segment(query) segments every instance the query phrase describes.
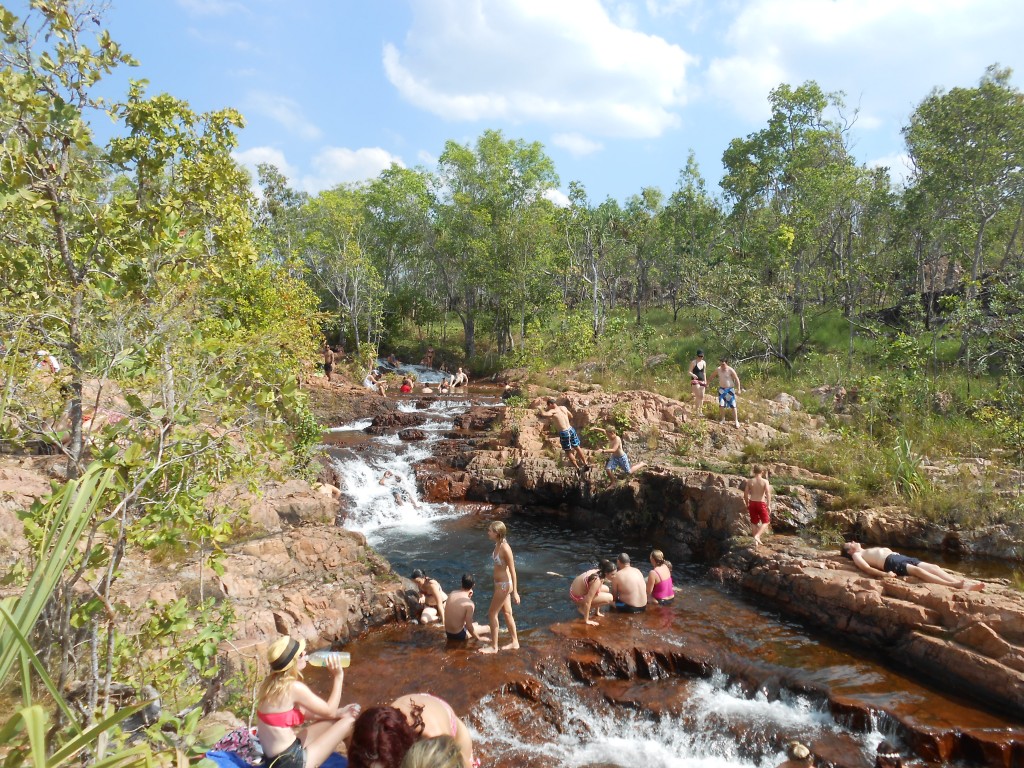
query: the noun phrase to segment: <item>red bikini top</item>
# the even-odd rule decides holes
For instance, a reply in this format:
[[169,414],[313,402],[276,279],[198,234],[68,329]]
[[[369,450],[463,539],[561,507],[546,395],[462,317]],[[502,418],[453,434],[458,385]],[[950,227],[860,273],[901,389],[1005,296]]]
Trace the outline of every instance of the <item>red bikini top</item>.
[[257,711],[257,718],[268,726],[285,728],[292,727],[296,727],[304,723],[304,716],[297,706],[292,709],[283,712],[267,713]]

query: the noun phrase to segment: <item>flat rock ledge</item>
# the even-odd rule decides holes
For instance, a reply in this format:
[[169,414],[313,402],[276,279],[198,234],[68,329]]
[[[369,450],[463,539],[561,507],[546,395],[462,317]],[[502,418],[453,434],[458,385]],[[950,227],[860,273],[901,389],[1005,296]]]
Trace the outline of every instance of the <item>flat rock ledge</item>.
[[866,576],[844,557],[811,549],[795,539],[780,536],[761,549],[736,549],[725,556],[714,571],[722,581],[792,617],[883,653],[888,659],[918,675],[1024,719],[1024,595],[1009,587],[988,581],[985,592],[971,592],[899,578],[877,579]]

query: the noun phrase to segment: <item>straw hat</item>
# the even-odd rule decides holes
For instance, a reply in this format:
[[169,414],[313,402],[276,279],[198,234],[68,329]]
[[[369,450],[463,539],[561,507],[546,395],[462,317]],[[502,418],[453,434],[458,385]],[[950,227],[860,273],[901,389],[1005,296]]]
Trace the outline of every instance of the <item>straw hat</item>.
[[272,671],[279,672],[291,668],[305,648],[305,639],[295,639],[288,636],[281,636],[270,645],[267,652],[267,658]]

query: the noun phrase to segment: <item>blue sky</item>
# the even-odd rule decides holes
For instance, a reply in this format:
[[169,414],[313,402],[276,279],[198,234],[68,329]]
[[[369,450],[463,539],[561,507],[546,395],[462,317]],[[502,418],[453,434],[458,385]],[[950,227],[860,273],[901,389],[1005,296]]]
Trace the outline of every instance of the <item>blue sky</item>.
[[854,150],[860,162],[889,165],[898,177],[906,173],[900,129],[917,103],[933,89],[975,85],[989,63],[1011,66],[1018,86],[1024,81],[1024,5],[1020,0],[484,0],[114,0],[104,19],[114,38],[141,63],[109,85],[120,89],[128,76],[150,80],[150,93],[167,91],[203,111],[232,105],[247,117],[237,157],[248,166],[271,161],[285,172],[294,187],[311,192],[372,177],[392,162],[433,169],[447,139],[470,144],[487,128],[501,129],[507,137],[541,142],[555,163],[563,192],[572,180],[582,181],[595,203],[609,196],[622,200],[650,185],[670,193],[692,147],[705,177],[714,184],[721,175],[721,155],[731,139],[762,129],[768,116],[767,93],[777,85],[814,79],[827,91],[845,91]]

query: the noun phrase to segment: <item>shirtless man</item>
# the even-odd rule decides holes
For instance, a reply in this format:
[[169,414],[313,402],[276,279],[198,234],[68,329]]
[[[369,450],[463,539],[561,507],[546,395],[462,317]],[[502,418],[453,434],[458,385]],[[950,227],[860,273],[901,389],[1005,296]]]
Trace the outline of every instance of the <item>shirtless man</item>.
[[860,543],[853,541],[842,545],[840,554],[851,559],[859,569],[873,576],[887,579],[891,573],[900,576],[912,576],[922,581],[970,591],[984,591],[985,583],[973,582],[950,573],[938,566],[918,559],[901,555],[885,547],[864,548]]
[[623,448],[621,439],[618,435],[614,426],[608,426],[604,430],[608,438],[609,446],[601,452],[611,454],[605,466],[607,477],[614,478],[615,469],[622,469],[627,475],[636,472],[647,465],[643,462],[631,466],[629,459]]
[[325,374],[329,384],[330,382],[335,360],[335,352],[329,345],[325,344],[323,351],[323,362]]
[[693,401],[695,405],[694,413],[698,416],[702,415],[702,408],[707,386],[707,364],[704,358],[704,353],[702,349],[697,349],[696,356],[690,363],[689,370],[691,377],[691,392]]
[[729,364],[728,357],[722,356],[719,366],[715,370],[718,377],[719,386],[718,391],[718,398],[720,410],[720,421],[724,422],[726,410],[732,409],[734,425],[739,426],[736,395],[742,392],[740,379],[736,371]]
[[768,527],[770,522],[771,487],[769,482],[764,476],[764,469],[758,465],[753,465],[752,470],[753,477],[744,484],[744,501],[747,507],[750,520],[753,530],[754,545],[758,547],[762,544],[760,537]]
[[559,431],[560,443],[567,460],[577,469],[582,469],[587,467],[586,457],[580,445],[580,438],[570,423],[571,413],[565,406],[558,405],[553,398],[546,398],[547,410],[540,410],[540,416],[552,418]]
[[475,580],[471,574],[463,574],[461,581],[461,589],[453,590],[449,595],[445,605],[444,622],[447,640],[454,642],[466,641],[469,637],[477,640],[489,639],[490,627],[478,624],[473,621],[475,605],[472,599]]
[[468,386],[468,375],[464,372],[462,367],[458,367],[457,371],[451,383],[452,387]]
[[646,580],[641,572],[630,564],[629,554],[623,553],[617,557],[617,571],[613,579],[612,593],[615,600],[613,607],[615,611],[625,613],[638,613],[645,612],[648,600]]

